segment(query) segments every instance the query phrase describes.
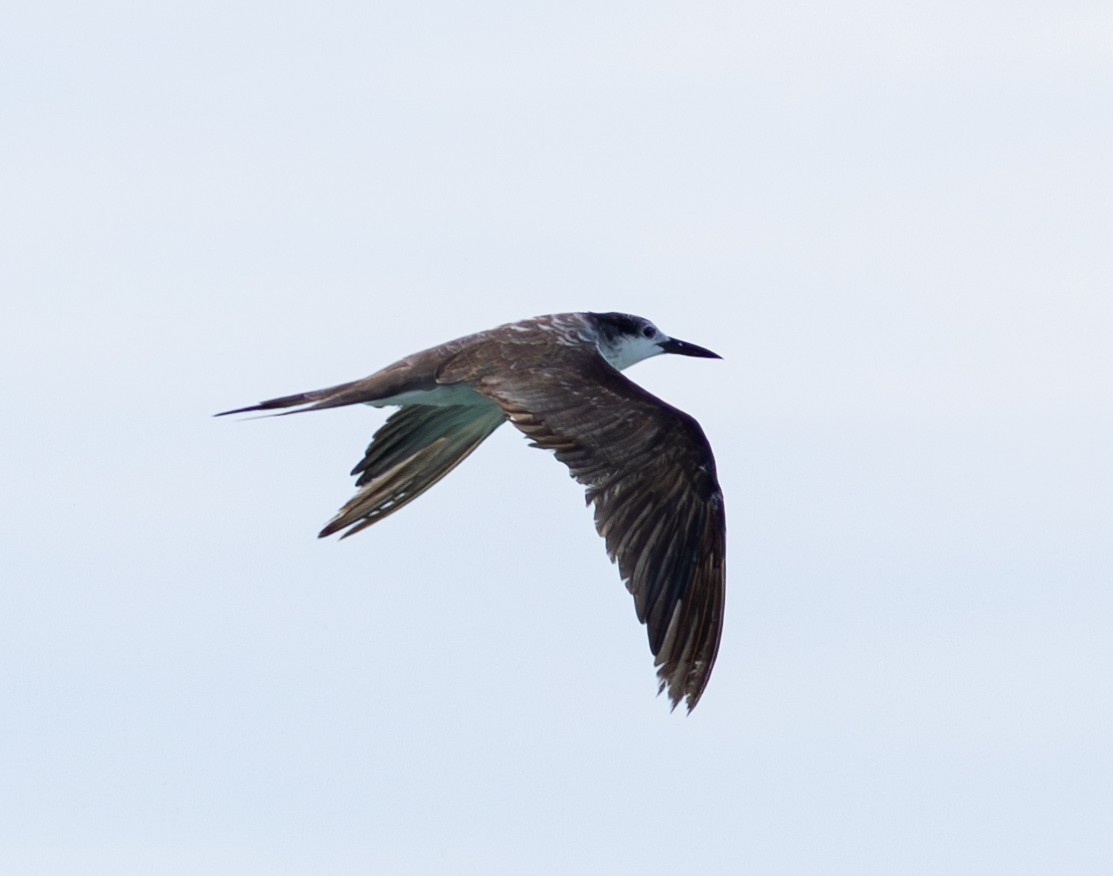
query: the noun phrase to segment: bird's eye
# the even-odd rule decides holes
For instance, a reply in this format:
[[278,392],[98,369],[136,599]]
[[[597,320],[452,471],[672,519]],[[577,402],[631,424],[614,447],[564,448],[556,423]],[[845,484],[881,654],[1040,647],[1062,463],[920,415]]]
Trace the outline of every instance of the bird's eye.
[[657,334],[657,330],[654,326],[648,325],[642,328],[642,332],[643,336],[648,339],[653,338]]

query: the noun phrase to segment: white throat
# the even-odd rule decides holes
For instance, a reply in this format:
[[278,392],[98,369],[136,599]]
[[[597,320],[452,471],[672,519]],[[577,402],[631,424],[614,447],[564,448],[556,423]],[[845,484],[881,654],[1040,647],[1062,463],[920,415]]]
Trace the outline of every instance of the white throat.
[[616,339],[613,343],[609,344],[601,340],[597,344],[601,355],[615,368],[621,371],[640,361],[664,353],[659,342],[665,339],[659,334],[652,339],[639,336],[624,336]]

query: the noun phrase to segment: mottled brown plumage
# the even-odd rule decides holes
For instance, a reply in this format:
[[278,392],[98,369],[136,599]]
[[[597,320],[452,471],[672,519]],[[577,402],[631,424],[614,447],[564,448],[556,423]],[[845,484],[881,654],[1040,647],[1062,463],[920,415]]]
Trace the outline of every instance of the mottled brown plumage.
[[596,527],[635,602],[638,619],[646,625],[662,691],[667,689],[674,708],[684,698],[690,711],[700,699],[714,665],[722,629],[725,591],[725,513],[711,449],[697,421],[634,384],[617,370],[660,351],[714,357],[710,351],[666,337],[645,319],[621,314],[573,313],[534,318],[460,339],[411,356],[360,381],[268,401],[227,413],[285,409],[313,410],[359,403],[402,406],[376,433],[356,469],[358,492],[319,533],[350,535],[393,513],[436,483],[507,419],[539,448],[551,450],[585,488],[588,502],[594,504]]

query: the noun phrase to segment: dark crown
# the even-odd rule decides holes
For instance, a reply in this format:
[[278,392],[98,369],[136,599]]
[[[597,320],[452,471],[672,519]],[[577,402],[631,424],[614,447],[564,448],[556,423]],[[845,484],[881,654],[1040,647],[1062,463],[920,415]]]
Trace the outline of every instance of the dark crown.
[[636,335],[640,334],[642,327],[646,324],[646,319],[634,315],[616,312],[606,313],[589,313],[596,323],[601,337],[608,341],[612,341],[619,337]]

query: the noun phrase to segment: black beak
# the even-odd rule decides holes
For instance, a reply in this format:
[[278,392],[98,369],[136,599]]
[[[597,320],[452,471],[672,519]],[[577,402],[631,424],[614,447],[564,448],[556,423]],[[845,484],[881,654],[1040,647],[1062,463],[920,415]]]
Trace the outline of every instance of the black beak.
[[665,353],[670,353],[696,357],[720,359],[723,357],[703,347],[673,338],[670,338],[660,343],[660,346]]

